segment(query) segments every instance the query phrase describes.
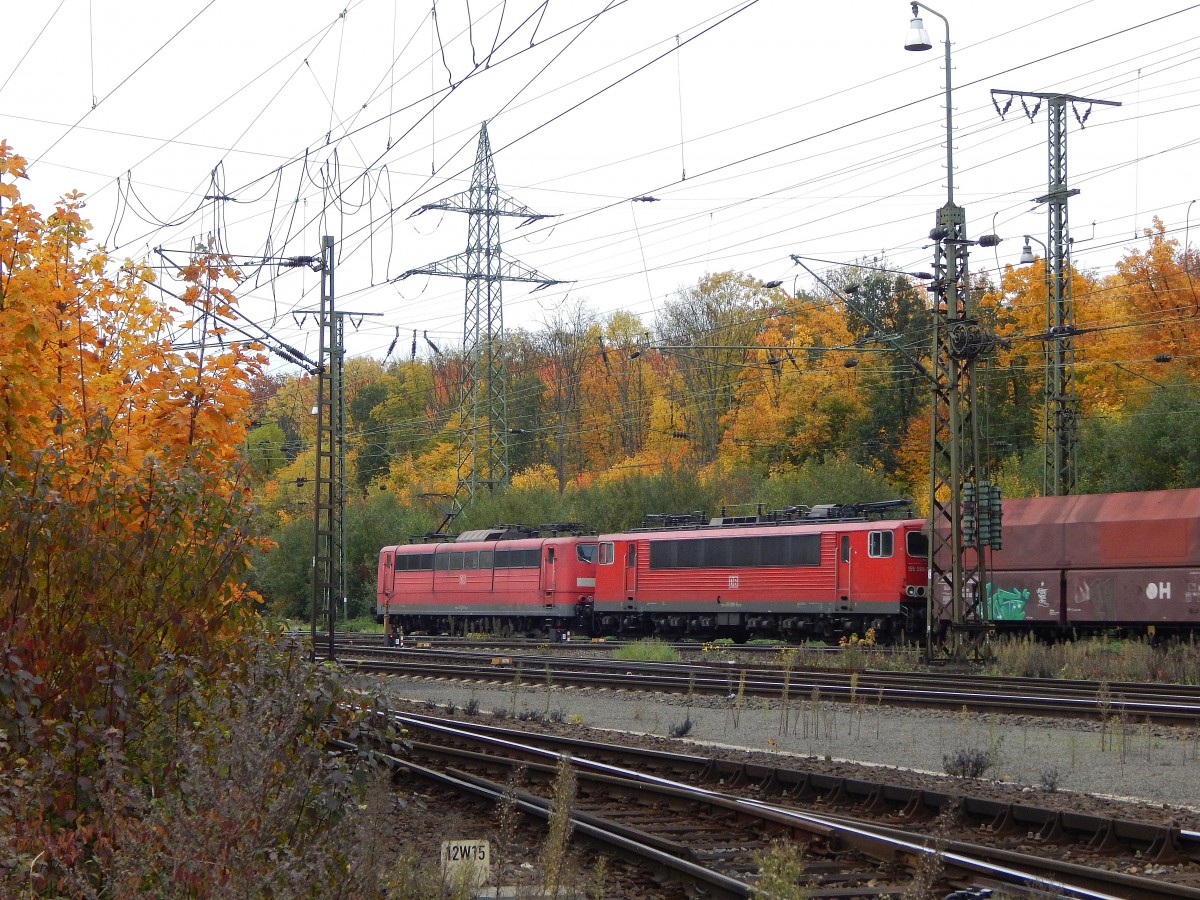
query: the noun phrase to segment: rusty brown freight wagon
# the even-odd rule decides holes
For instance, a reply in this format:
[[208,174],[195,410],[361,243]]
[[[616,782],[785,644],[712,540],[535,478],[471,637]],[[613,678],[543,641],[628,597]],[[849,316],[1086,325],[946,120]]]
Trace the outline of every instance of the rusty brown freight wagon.
[[1150,632],[1200,626],[1200,489],[1086,495],[1005,500],[1003,507],[1003,550],[992,553],[984,596],[987,618],[1002,626],[1022,623],[1093,629],[1110,626]]

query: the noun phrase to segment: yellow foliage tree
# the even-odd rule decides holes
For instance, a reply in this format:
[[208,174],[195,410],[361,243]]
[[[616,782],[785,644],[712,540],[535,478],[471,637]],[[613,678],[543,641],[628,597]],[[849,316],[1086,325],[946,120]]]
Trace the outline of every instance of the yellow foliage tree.
[[854,341],[840,312],[829,303],[801,297],[777,301],[778,313],[768,318],[753,340],[764,349],[752,351],[738,377],[738,401],[728,413],[720,457],[728,464],[756,463],[767,468],[798,465],[810,458],[845,452],[845,441],[851,421],[862,409],[853,372],[842,364],[851,354],[830,352],[831,348],[846,348]]
[[[21,201],[15,182],[24,176],[24,161],[0,141],[0,435],[3,475],[0,485],[0,622],[0,696],[12,700],[25,685],[25,704],[0,702],[0,730],[35,743],[42,723],[58,718],[121,728],[128,686],[165,654],[205,653],[235,635],[251,602],[241,583],[253,546],[248,489],[237,473],[249,404],[248,381],[262,362],[256,347],[226,341],[219,351],[174,352],[166,335],[176,313],[148,298],[149,269],[127,262],[114,272],[104,252],[88,244],[80,195],[68,194],[46,218]],[[183,272],[197,329],[222,340],[234,303],[229,285],[237,276],[225,260],[202,254]]]

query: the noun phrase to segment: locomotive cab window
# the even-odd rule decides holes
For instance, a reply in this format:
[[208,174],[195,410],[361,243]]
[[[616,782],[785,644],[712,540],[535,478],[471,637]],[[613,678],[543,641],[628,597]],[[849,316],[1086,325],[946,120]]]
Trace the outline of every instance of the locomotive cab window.
[[[595,563],[597,558],[597,544],[590,544],[581,543],[576,545],[576,555],[578,561],[588,563]],[[608,544],[610,550],[612,545]]]
[[929,544],[928,537],[923,531],[909,531],[906,536],[906,550],[909,557],[924,559],[928,558]]
[[614,561],[614,546],[613,542],[601,542],[598,546],[598,563],[604,565],[611,565]]
[[868,556],[872,558],[887,558],[893,556],[893,533],[890,531],[870,531],[868,538]]

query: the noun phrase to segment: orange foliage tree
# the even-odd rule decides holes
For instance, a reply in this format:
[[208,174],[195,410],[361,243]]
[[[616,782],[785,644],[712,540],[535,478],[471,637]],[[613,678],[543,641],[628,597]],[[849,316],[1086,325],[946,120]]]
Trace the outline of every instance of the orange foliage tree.
[[845,455],[848,431],[861,406],[855,378],[843,362],[851,357],[848,353],[829,352],[831,348],[846,348],[854,341],[840,312],[829,303],[808,298],[785,298],[778,292],[774,314],[765,320],[752,341],[765,349],[752,351],[738,375],[738,400],[727,414],[722,457],[729,464],[753,463],[767,470],[781,471],[800,465],[811,458],[834,458]]
[[[228,286],[237,273],[213,256],[197,257],[184,273],[195,328],[220,341],[219,351],[175,352],[166,336],[178,313],[149,298],[150,270],[127,262],[113,274],[105,252],[88,244],[81,196],[68,194],[46,218],[21,201],[15,182],[24,176],[24,161],[0,141],[0,533],[0,729],[14,751],[71,747],[82,773],[102,750],[87,736],[133,728],[138,681],[166,656],[205,656],[238,633],[251,602],[241,585],[254,539],[248,491],[237,473],[249,403],[248,382],[262,361],[257,348],[223,340],[234,299]],[[63,810],[78,807],[90,783],[82,778],[52,801]]]
[[[1153,227],[1145,230],[1149,245],[1144,252],[1130,251],[1118,262],[1115,273],[1104,282],[1102,290],[1113,313],[1106,323],[1110,327],[1099,346],[1096,361],[1107,377],[1125,383],[1117,389],[1122,393],[1129,384],[1145,384],[1145,378],[1160,379],[1171,377],[1171,372],[1160,367],[1169,356],[1175,373],[1195,378],[1200,372],[1200,358],[1194,351],[1197,328],[1200,323],[1200,277],[1197,273],[1196,253],[1181,248],[1178,240],[1166,237],[1163,222],[1155,216]],[[1119,362],[1137,375],[1136,382],[1129,372],[1113,366],[1112,362]]]

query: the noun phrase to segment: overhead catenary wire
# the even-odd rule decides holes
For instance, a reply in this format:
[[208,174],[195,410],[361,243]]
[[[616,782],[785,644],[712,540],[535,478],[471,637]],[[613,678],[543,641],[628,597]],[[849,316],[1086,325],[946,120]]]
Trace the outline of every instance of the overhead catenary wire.
[[[337,202],[344,211],[350,206],[359,205],[362,198],[353,192],[347,192],[344,196],[340,196]],[[365,195],[368,199],[367,206],[382,196],[378,188],[378,176],[369,176],[373,179],[370,186],[366,189]],[[324,182],[326,191],[330,189],[329,185],[334,185],[333,190],[337,190],[337,182],[343,175],[336,174]],[[646,271],[661,271],[655,266],[641,265],[635,271],[644,275]],[[283,209],[292,214],[302,211],[299,204],[294,204],[289,207]],[[206,205],[206,210],[197,210],[202,214],[207,215],[211,213],[211,203]],[[305,229],[297,227],[291,230],[291,234],[300,235]],[[279,183],[277,169],[273,169],[275,182],[266,182],[267,186],[273,183]],[[287,240],[273,242],[272,247],[285,245]],[[372,245],[368,243],[363,243],[364,251],[368,251]],[[717,253],[718,261],[724,254],[719,247]],[[367,183],[365,178],[354,191],[356,191]],[[712,222],[712,215],[710,210],[706,217],[708,222]],[[372,215],[372,219],[383,219],[383,215]],[[344,170],[344,165],[339,161],[338,166]]]

